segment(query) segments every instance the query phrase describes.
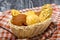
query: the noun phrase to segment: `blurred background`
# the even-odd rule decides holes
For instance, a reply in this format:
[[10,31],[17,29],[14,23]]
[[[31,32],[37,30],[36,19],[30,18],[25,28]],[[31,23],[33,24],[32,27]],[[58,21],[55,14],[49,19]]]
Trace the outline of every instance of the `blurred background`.
[[0,11],[5,11],[11,9],[15,9],[19,10],[27,8],[38,7],[43,5],[46,4],[50,3],[50,4],[54,3],[59,5],[60,4],[60,0],[0,0]]

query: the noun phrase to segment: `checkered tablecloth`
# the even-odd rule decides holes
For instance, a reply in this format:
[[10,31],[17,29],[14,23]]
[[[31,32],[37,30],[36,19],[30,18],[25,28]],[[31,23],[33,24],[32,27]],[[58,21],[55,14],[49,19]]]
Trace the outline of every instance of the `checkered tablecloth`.
[[[38,37],[31,39],[15,39],[15,38],[12,34],[5,30],[1,28],[0,29],[0,40],[60,40],[60,6],[55,4],[51,4],[53,9],[52,20],[56,25],[57,23],[57,29],[56,31],[55,28],[56,30],[55,26],[54,28],[52,27],[46,28],[48,29],[45,29],[49,31],[45,31],[44,34],[40,35],[41,37],[42,38]],[[1,12],[0,13],[0,26],[1,26],[11,31],[10,27],[9,26],[9,22],[8,22],[11,18],[12,17],[10,11],[8,10],[9,11]],[[34,7],[36,8],[24,9],[19,11],[23,12],[22,11],[24,12],[28,10],[41,11],[37,9],[41,9],[41,7]],[[52,37],[49,37],[50,36]]]

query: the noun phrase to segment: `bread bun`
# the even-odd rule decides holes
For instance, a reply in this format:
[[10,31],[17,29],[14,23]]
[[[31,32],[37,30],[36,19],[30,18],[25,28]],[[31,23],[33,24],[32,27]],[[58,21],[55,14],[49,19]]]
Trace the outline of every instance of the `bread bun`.
[[12,19],[12,23],[19,26],[26,25],[26,15],[22,14],[20,14],[18,15],[13,17]]

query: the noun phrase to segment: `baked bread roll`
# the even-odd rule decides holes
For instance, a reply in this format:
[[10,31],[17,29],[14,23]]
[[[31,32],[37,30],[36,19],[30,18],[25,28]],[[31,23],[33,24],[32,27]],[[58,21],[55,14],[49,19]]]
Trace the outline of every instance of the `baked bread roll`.
[[27,25],[26,24],[26,15],[22,14],[20,14],[18,15],[13,17],[11,21],[14,25],[23,26]]
[[16,16],[20,14],[21,13],[17,10],[13,9],[11,11],[12,16]]
[[52,8],[50,4],[45,4],[47,5],[42,6],[41,11],[39,17],[40,22],[42,22],[46,20],[47,18],[51,17],[52,13],[53,13]]

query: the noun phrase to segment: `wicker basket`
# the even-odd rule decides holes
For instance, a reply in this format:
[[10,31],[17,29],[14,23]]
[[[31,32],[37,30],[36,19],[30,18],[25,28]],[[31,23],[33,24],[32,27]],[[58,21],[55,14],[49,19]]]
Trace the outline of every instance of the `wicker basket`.
[[27,38],[25,37],[29,38],[33,37],[44,32],[45,29],[46,31],[46,29],[49,25],[51,22],[51,18],[46,19],[44,22],[33,24],[34,25],[24,26],[19,26],[13,25],[10,21],[9,24],[10,22],[10,27],[13,33],[14,34],[19,38]]

